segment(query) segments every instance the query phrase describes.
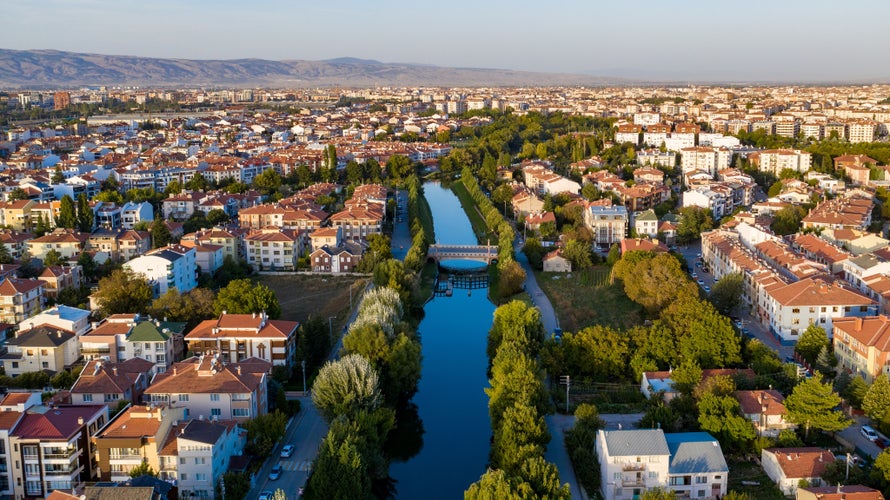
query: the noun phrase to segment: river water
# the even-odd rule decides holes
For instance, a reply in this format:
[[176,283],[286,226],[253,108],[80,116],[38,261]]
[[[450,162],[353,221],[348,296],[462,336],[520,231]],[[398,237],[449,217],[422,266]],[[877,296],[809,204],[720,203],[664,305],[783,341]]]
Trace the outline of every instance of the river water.
[[[396,480],[397,499],[463,499],[463,492],[485,472],[490,446],[491,429],[488,411],[488,398],[483,389],[488,386],[486,344],[495,306],[487,299],[487,289],[467,291],[455,289],[452,297],[439,296],[428,302],[424,309],[425,315],[418,329],[422,343],[423,365],[418,390],[413,400],[423,426],[422,449],[406,462],[394,461],[390,467],[390,476]],[[477,244],[471,225],[454,193],[436,183],[425,183],[424,190],[433,215],[436,239],[440,244]]]

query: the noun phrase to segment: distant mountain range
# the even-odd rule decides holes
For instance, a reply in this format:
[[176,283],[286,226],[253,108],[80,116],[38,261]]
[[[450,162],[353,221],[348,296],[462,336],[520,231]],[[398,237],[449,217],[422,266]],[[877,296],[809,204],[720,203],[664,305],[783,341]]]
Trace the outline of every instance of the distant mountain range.
[[603,78],[586,75],[525,72],[500,69],[453,68],[418,64],[388,63],[347,57],[321,61],[296,60],[278,61],[257,59],[208,60],[169,59],[65,52],[53,50],[16,50],[0,49],[0,88],[59,88],[90,85],[173,86],[185,87],[210,86],[257,86],[290,88],[328,86],[359,87],[384,86],[470,86],[615,85],[632,83],[632,80]]

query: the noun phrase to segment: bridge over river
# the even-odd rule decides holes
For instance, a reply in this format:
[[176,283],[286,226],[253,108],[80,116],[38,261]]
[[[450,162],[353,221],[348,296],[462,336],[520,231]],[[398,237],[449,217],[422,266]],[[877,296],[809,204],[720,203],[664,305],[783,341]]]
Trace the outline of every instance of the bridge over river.
[[489,264],[498,259],[498,247],[491,245],[450,245],[434,244],[429,247],[428,252],[428,258],[432,258],[438,263],[448,260],[470,260],[482,262]]

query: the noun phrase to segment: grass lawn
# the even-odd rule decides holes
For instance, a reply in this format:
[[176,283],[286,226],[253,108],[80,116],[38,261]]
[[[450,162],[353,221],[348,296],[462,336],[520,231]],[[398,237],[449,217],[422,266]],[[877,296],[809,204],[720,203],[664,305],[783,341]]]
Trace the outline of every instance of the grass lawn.
[[360,295],[371,278],[365,277],[347,276],[295,275],[275,276],[266,275],[257,277],[257,281],[266,285],[276,293],[282,310],[281,319],[304,322],[311,316],[320,316],[327,321],[329,317],[335,317],[332,323],[335,332],[340,331],[348,316],[350,309],[350,285],[352,289],[353,303],[356,304]]
[[[729,469],[728,490],[748,494],[750,498],[760,500],[782,500],[786,498],[778,488],[758,464],[738,458],[727,456],[727,462]],[[749,483],[759,483],[759,485],[754,485]],[[746,482],[750,484],[742,483]]]
[[559,318],[561,328],[566,331],[575,332],[586,327],[599,324],[624,329],[641,324],[643,320],[641,307],[626,297],[621,286],[608,284],[610,269],[606,267],[596,267],[586,271],[569,273],[546,273],[536,271],[537,282],[549,298]]
[[451,184],[451,188],[460,201],[461,205],[469,219],[479,242],[483,243],[489,233],[487,225],[475,202],[467,190],[462,181],[456,181]]

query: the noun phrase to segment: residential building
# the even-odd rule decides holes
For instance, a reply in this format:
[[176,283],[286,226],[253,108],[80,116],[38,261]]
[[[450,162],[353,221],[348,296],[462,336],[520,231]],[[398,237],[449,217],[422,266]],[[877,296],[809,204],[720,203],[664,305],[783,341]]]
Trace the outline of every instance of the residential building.
[[43,311],[20,322],[18,325],[19,330],[27,330],[39,325],[46,325],[72,332],[79,336],[90,330],[91,326],[89,319],[90,311],[60,304]]
[[136,314],[129,315],[112,315],[80,339],[82,345],[81,352],[86,360],[93,359],[103,359],[107,361],[120,362],[134,358],[140,358],[150,363],[152,373],[161,373],[170,367],[172,363],[181,359],[184,351],[183,331],[187,323],[182,322],[172,322],[149,318],[143,318]]
[[761,171],[771,173],[777,176],[784,170],[789,169],[796,172],[805,173],[810,170],[812,163],[812,157],[810,153],[801,150],[779,149],[773,150],[765,150],[748,155],[749,160]]
[[309,257],[311,268],[313,272],[331,273],[354,272],[356,267],[360,262],[367,245],[349,241],[343,241],[337,246],[323,246],[313,251]]
[[82,233],[75,231],[62,228],[57,228],[56,230],[41,237],[34,238],[26,242],[29,254],[34,258],[37,258],[42,260],[46,258],[47,253],[53,250],[60,254],[62,258],[67,259],[77,258],[86,245],[90,237],[89,233]]
[[763,448],[761,455],[761,464],[768,477],[773,480],[782,492],[786,495],[795,495],[799,485],[804,480],[811,486],[822,486],[821,476],[825,473],[827,465],[835,463],[835,457],[831,451],[815,447],[800,447],[798,448]]
[[196,252],[194,248],[189,248],[179,245],[169,245],[150,252],[145,255],[133,259],[124,264],[125,268],[142,275],[151,282],[157,284],[159,296],[164,294],[173,287],[181,293],[186,293],[197,286],[196,277],[197,273]]
[[13,453],[13,461],[22,466],[12,468],[15,498],[32,497],[44,497],[54,490],[72,491],[81,489],[86,481],[98,479],[98,466],[90,437],[104,425],[108,418],[108,408],[104,405],[60,405],[52,408],[37,406],[29,408],[9,435]]
[[838,361],[838,368],[849,371],[853,376],[858,375],[870,383],[882,373],[890,376],[890,317],[883,315],[878,316],[838,318],[833,321],[833,349]]
[[296,347],[298,322],[269,319],[265,313],[255,314],[228,314],[224,311],[218,319],[206,320],[200,323],[184,337],[190,351],[198,353],[213,351],[219,352],[224,361],[234,363],[253,357],[257,357],[274,365],[296,365]]
[[24,232],[31,231],[35,222],[31,216],[31,210],[37,203],[33,200],[17,200],[0,204],[0,214],[2,218],[3,225],[14,231]]
[[60,371],[74,364],[80,356],[78,338],[73,332],[47,325],[40,325],[30,329],[17,332],[15,337],[6,341],[8,352],[0,357],[6,374],[14,377],[24,373],[45,370],[53,372]]
[[777,437],[782,430],[796,427],[796,425],[785,420],[786,410],[784,404],[785,398],[777,390],[758,390],[736,391],[734,395],[739,402],[742,415],[752,422],[759,436]]
[[602,247],[608,247],[615,243],[617,243],[626,236],[628,220],[628,214],[627,209],[623,206],[590,205],[584,212],[584,224],[592,231],[594,238],[594,243]]
[[268,363],[255,358],[245,360],[241,363],[226,364],[216,352],[190,358],[174,364],[172,368],[163,373],[155,375],[150,386],[144,392],[146,402],[171,404],[186,407],[186,418],[245,421],[266,413],[268,408],[267,391],[267,380],[272,366]]
[[699,170],[710,173],[712,177],[716,176],[718,171],[729,168],[732,157],[731,151],[725,148],[721,148],[701,146],[695,147],[684,148],[680,150],[681,156],[681,170],[684,174],[688,172]]
[[344,238],[355,241],[365,241],[370,234],[382,234],[382,225],[384,218],[384,213],[382,209],[359,207],[350,209],[348,208],[332,215],[330,219],[332,226],[342,228]]
[[561,250],[557,249],[546,254],[543,258],[543,272],[571,272],[572,268],[571,262],[563,256]]
[[54,299],[58,297],[59,293],[67,288],[78,289],[84,282],[81,265],[76,265],[53,266],[47,266],[39,276],[40,280],[45,281],[44,290],[46,297]]
[[851,143],[857,143],[874,142],[876,137],[877,127],[877,123],[869,120],[862,120],[848,123],[848,141]]
[[141,401],[141,396],[148,385],[152,374],[152,364],[142,359],[133,358],[117,363],[98,358],[87,362],[71,390],[71,401],[76,404],[105,404],[111,410],[116,409],[121,401],[133,403]]
[[121,207],[121,214],[120,227],[127,230],[132,230],[137,223],[142,222],[150,222],[154,220],[154,214],[152,205],[147,201],[139,203],[127,202]]
[[600,464],[601,492],[605,500],[618,500],[639,498],[645,492],[656,488],[674,492],[678,498],[718,498],[726,494],[728,481],[728,468],[718,442],[710,435],[702,432],[666,434],[660,429],[598,431],[595,448]]
[[118,251],[117,257],[126,262],[147,253],[151,250],[152,244],[149,231],[126,230],[119,233],[116,238]]
[[[9,403],[18,403],[17,399],[23,395],[26,402],[32,394],[26,393],[10,393],[5,396],[1,404],[3,409],[0,413],[0,496],[7,498],[13,498],[14,490],[14,474],[15,454],[10,442],[10,434],[20,421],[26,408],[22,405]],[[40,396],[38,392],[36,404],[40,404]],[[7,401],[11,398],[17,401]]]
[[645,211],[635,214],[634,219],[634,228],[637,236],[647,236],[653,238],[657,237],[658,232],[659,220],[653,209],[650,209]]
[[241,455],[246,443],[246,432],[233,421],[210,421],[193,419],[184,424],[181,423],[175,427],[163,449],[161,457],[162,462],[179,459],[175,474],[180,498],[214,499],[216,486],[220,478],[229,468],[232,457]]
[[185,407],[162,404],[155,406],[134,405],[121,412],[99,431],[94,437],[97,453],[101,481],[125,481],[130,478],[129,471],[145,462],[155,471],[161,471],[160,453],[173,428],[185,420]]
[[0,244],[4,245],[9,251],[11,257],[17,261],[21,258],[23,253],[27,248],[27,241],[33,239],[34,235],[26,232],[20,232],[4,229],[0,231]]
[[304,234],[300,231],[272,227],[253,231],[244,237],[245,252],[248,264],[256,270],[296,270],[297,262],[302,255],[304,244]]
[[866,486],[858,485],[829,485],[825,486],[820,486],[798,487],[797,492],[796,500],[884,500],[883,494],[878,490]]

